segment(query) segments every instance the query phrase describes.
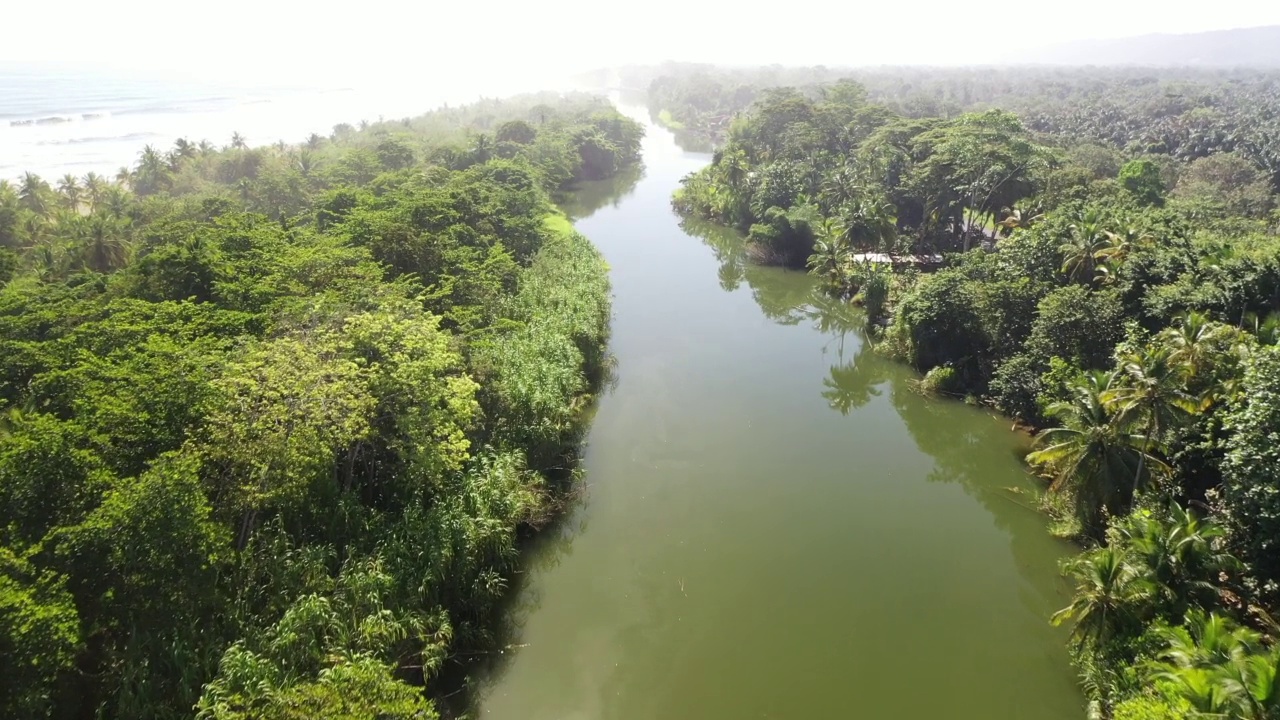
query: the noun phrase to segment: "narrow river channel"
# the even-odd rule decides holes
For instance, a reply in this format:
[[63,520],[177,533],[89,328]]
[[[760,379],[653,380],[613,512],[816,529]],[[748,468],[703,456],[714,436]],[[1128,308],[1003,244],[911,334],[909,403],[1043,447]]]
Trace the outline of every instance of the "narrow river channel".
[[1067,600],[1057,563],[1071,548],[1047,535],[1031,483],[1018,463],[1027,441],[1001,419],[960,403],[926,399],[912,390],[910,372],[871,353],[858,312],[824,299],[804,274],[748,265],[734,234],[680,222],[668,202],[680,178],[710,161],[709,155],[681,151],[668,131],[650,125],[644,148],[644,173],[581,189],[566,208],[610,263],[615,306],[610,349],[617,359],[616,383],[602,396],[587,442],[583,496],[565,520],[535,541],[515,582],[509,650],[481,675],[478,702],[483,720],[741,720],[745,718],[956,720],[1077,720],[1083,705],[1064,647],[1064,632],[1047,621]]

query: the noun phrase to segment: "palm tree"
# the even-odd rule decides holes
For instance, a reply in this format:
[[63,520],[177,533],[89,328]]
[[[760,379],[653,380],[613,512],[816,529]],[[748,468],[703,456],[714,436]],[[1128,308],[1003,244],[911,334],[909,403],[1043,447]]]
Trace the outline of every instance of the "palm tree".
[[1171,360],[1184,364],[1191,376],[1196,376],[1205,368],[1215,351],[1212,345],[1213,341],[1221,337],[1226,326],[1213,322],[1204,312],[1192,311],[1181,316],[1177,322],[1160,333],[1159,340],[1171,350]]
[[30,214],[25,217],[21,225],[21,233],[25,240],[25,247],[32,247],[45,243],[49,238],[50,232],[50,224],[47,218],[34,214]]
[[1109,547],[1102,547],[1073,558],[1065,564],[1065,570],[1077,583],[1071,604],[1054,614],[1051,620],[1056,626],[1070,619],[1076,621],[1072,630],[1073,641],[1082,646],[1088,643],[1103,645],[1125,627],[1139,623],[1146,612],[1151,595],[1151,587],[1120,550]]
[[484,163],[491,157],[492,151],[492,143],[490,137],[484,133],[478,133],[472,151],[472,156],[475,162],[480,163]]
[[997,233],[1002,236],[1007,237],[1012,234],[1015,229],[1027,229],[1044,218],[1043,212],[1038,209],[1033,209],[1016,205],[1012,208],[1007,208],[1003,210],[1005,217],[997,224],[998,228]]
[[128,244],[117,221],[96,214],[89,221],[82,232],[80,240],[80,252],[81,262],[87,267],[98,273],[108,273],[124,265],[128,250]]
[[1174,689],[1199,712],[1216,717],[1250,720],[1272,720],[1280,709],[1280,647],[1264,651],[1259,633],[1240,627],[1226,617],[1193,611],[1187,614],[1186,627],[1168,628],[1157,630],[1168,646],[1161,654],[1161,662],[1152,667],[1150,679],[1164,682]]
[[1100,279],[1099,270],[1100,265],[1105,262],[1114,248],[1112,235],[1103,227],[1101,218],[1097,213],[1089,212],[1080,221],[1070,225],[1068,240],[1060,245],[1059,251],[1062,256],[1061,272],[1073,282],[1094,283]]
[[1119,232],[1105,231],[1105,245],[1099,249],[1097,254],[1098,264],[1098,271],[1104,281],[1112,278],[1134,250],[1149,245],[1153,240],[1150,236],[1134,228],[1130,227]]
[[73,212],[78,212],[82,198],[81,189],[78,178],[69,173],[63,176],[59,181],[58,186],[58,191],[62,197],[64,207]]
[[1114,404],[1120,423],[1144,428],[1142,452],[1135,473],[1135,488],[1141,484],[1146,460],[1159,440],[1163,431],[1184,421],[1189,415],[1202,409],[1202,401],[1188,392],[1189,366],[1178,360],[1170,347],[1154,346],[1125,355],[1121,360],[1121,382],[1110,388],[1104,396],[1104,402]]
[[820,195],[826,210],[831,211],[846,205],[852,203],[864,194],[865,190],[864,174],[859,168],[853,165],[846,165],[827,176],[822,183]]
[[233,132],[231,139],[230,146],[231,148],[243,150],[247,147],[247,142],[245,137],[238,132]]
[[1260,318],[1256,313],[1246,313],[1241,323],[1241,328],[1255,335],[1260,345],[1275,345],[1280,344],[1280,312],[1271,312],[1264,318]]
[[118,219],[124,219],[128,211],[130,203],[130,197],[127,191],[119,185],[111,185],[104,192],[103,205],[110,217]]
[[1029,462],[1048,470],[1052,479],[1049,491],[1056,494],[1069,492],[1074,501],[1077,516],[1086,532],[1096,535],[1102,528],[1102,510],[1116,517],[1127,511],[1133,495],[1145,483],[1146,477],[1139,469],[1149,463],[1152,467],[1165,468],[1162,462],[1146,453],[1147,438],[1130,432],[1107,401],[1115,379],[1114,373],[1088,372],[1080,376],[1068,389],[1070,397],[1049,406],[1045,413],[1060,425],[1046,430],[1036,438],[1038,449],[1027,456]]
[[868,194],[864,194],[841,208],[840,219],[844,229],[844,237],[849,246],[854,248],[885,249],[891,247],[897,233],[897,222],[892,205],[878,198]]
[[128,167],[120,167],[115,174],[115,180],[117,184],[126,187],[132,187],[133,174]]
[[106,179],[94,172],[89,172],[84,177],[82,181],[83,186],[88,203],[91,210],[99,206],[102,201],[107,185]]
[[295,165],[300,173],[304,178],[309,177],[316,165],[315,157],[312,152],[305,149],[298,152],[295,156]]
[[1219,579],[1223,572],[1238,567],[1239,563],[1235,558],[1219,549],[1215,541],[1225,534],[1220,527],[1202,520],[1176,503],[1170,503],[1168,520],[1163,520],[1146,510],[1135,512],[1115,525],[1111,544],[1124,548],[1131,560],[1164,596],[1167,616],[1180,617],[1192,607],[1211,611],[1221,603]]
[[842,287],[846,282],[848,266],[852,263],[852,255],[843,238],[845,228],[838,222],[826,217],[819,224],[814,242],[814,249],[807,261],[810,272],[819,275],[834,287]]
[[749,174],[749,166],[744,153],[735,147],[725,151],[721,156],[717,164],[728,186],[735,191],[739,190]]
[[174,148],[167,154],[167,161],[170,171],[175,172],[181,169],[184,162],[195,157],[197,153],[197,149],[195,145],[185,138],[178,138],[174,144]]
[[168,163],[157,149],[150,145],[146,145],[141,153],[137,169],[133,176],[133,188],[139,195],[148,195],[158,192],[168,186],[170,179],[170,171]]
[[307,148],[313,151],[319,149],[325,138],[315,133],[308,136],[305,142]]
[[50,208],[47,199],[50,189],[47,183],[37,175],[30,172],[25,172],[19,185],[18,196],[23,205],[34,214],[43,217],[47,216]]
[[55,243],[45,241],[37,245],[31,256],[34,260],[34,267],[38,276],[46,279],[60,277],[64,274],[67,266],[67,260],[65,252]]

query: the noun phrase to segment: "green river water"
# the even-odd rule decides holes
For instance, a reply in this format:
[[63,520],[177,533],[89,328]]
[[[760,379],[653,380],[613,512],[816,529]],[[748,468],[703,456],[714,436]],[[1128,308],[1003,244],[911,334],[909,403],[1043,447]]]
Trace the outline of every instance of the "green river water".
[[709,155],[681,151],[668,131],[649,125],[642,174],[582,188],[567,207],[577,226],[608,258],[614,295],[611,351],[617,359],[616,383],[603,394],[587,441],[583,495],[564,520],[534,541],[515,583],[510,617],[512,647],[480,674],[477,702],[483,720],[738,720],[746,718],[846,718],[1075,720],[1084,716],[1061,630],[1047,620],[1068,598],[1057,563],[1072,548],[1048,535],[1035,505],[1035,486],[1018,463],[1028,441],[1002,419],[959,403],[924,398],[910,388],[912,373],[870,352],[859,312],[824,298],[804,274],[747,265],[738,236],[705,225],[681,224],[668,202],[681,177],[709,162]]

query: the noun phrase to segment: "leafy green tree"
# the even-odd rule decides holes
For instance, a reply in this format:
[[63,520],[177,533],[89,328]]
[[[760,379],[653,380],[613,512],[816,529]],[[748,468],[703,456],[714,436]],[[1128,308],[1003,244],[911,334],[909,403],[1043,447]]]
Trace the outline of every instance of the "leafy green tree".
[[1046,359],[1057,356],[1079,367],[1087,369],[1101,369],[1110,365],[1113,350],[1123,337],[1124,308],[1117,295],[1109,291],[1091,292],[1080,286],[1071,286],[1054,290],[1041,300],[1026,343],[1026,350],[1035,357]]
[[38,570],[6,547],[0,547],[0,670],[6,680],[0,684],[0,711],[9,717],[37,718],[51,716],[58,697],[75,673],[75,660],[83,641],[76,607],[65,587],[65,579],[51,572]]
[[82,428],[44,413],[10,413],[8,421],[10,427],[0,445],[0,524],[8,547],[21,548],[40,541],[51,529],[79,522],[98,502],[113,480]]
[[199,481],[199,462],[195,457],[166,455],[138,478],[121,481],[81,523],[57,530],[53,543],[59,564],[72,580],[69,584],[95,641],[99,671],[111,670],[108,705],[116,715],[136,717],[158,714],[157,703],[172,702],[189,707],[198,698],[198,688],[211,672],[207,645],[215,641],[216,628],[190,624],[190,618],[201,618],[212,624],[220,606],[215,583],[230,552],[230,534],[215,522]]
[[1280,560],[1275,551],[1275,538],[1280,537],[1280,445],[1275,440],[1275,429],[1280,426],[1280,349],[1267,347],[1258,349],[1247,369],[1242,396],[1233,407],[1226,421],[1233,431],[1226,441],[1227,454],[1223,464],[1223,483],[1222,506],[1233,552],[1246,564],[1256,592],[1266,597],[1274,597],[1276,584],[1280,582]]
[[1127,162],[1121,169],[1118,178],[1122,187],[1141,204],[1155,206],[1162,205],[1167,188],[1158,166],[1149,159],[1141,158]]
[[209,416],[208,433],[201,450],[208,463],[205,474],[217,497],[224,498],[221,510],[239,514],[236,548],[245,546],[263,510],[287,508],[303,500],[315,482],[331,481],[332,457],[368,435],[374,401],[365,384],[366,370],[344,356],[341,338],[322,335],[310,344],[298,338],[282,338],[250,351],[229,367],[226,376],[214,384],[219,395]]

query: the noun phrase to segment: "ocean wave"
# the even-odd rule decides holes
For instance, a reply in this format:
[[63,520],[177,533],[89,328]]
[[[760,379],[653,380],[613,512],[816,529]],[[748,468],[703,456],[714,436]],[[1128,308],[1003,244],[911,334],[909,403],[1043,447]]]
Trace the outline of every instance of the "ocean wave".
[[160,134],[151,132],[141,132],[115,136],[101,136],[74,138],[62,140],[48,140],[35,143],[36,145],[45,146],[76,145],[88,143],[111,142],[132,141],[143,140],[160,137]]
[[38,126],[60,124],[74,121],[76,117],[72,115],[52,115],[50,116],[13,120],[9,123],[11,127]]

